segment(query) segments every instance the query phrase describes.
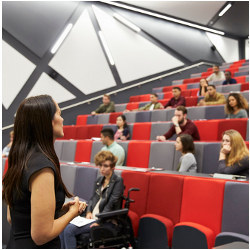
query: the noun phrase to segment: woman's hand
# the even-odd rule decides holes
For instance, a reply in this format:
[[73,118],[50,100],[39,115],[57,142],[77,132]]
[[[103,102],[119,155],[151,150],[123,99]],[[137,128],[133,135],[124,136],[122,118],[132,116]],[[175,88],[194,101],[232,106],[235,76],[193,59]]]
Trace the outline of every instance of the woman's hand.
[[88,212],[86,216],[87,219],[93,219],[93,216],[91,212]]
[[74,199],[74,204],[70,205],[68,211],[70,213],[72,213],[74,217],[78,216],[79,214],[80,206],[79,197],[76,196]]
[[122,136],[119,138],[123,141],[127,139],[126,136]]
[[231,150],[231,146],[229,145],[224,145],[221,150],[221,153],[224,153],[225,155],[229,154]]
[[98,223],[94,223],[90,225],[90,228],[97,226],[99,226],[99,224]]

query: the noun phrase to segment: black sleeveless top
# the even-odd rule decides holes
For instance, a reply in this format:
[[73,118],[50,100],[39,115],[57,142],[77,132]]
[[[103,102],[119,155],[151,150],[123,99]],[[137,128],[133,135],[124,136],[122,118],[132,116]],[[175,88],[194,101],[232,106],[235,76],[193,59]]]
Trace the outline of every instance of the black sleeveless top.
[[[62,185],[57,186],[58,182],[56,175],[56,170],[54,164],[42,153],[37,151],[32,154],[22,175],[21,188],[23,194],[20,198],[14,192],[13,197],[13,205],[10,209],[11,219],[12,223],[11,227],[10,238],[7,248],[61,248],[59,236],[51,241],[41,246],[37,246],[34,242],[31,237],[31,193],[29,190],[29,182],[31,175],[44,168],[49,168],[53,169],[55,178],[55,191],[56,207],[55,214],[54,218],[57,219],[59,215],[59,212],[65,200],[65,193]],[[43,206],[43,204],[40,205]]]

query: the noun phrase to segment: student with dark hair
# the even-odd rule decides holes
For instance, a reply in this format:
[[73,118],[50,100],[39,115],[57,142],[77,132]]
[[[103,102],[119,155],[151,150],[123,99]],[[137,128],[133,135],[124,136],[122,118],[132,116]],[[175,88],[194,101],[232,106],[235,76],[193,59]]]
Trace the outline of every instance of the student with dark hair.
[[173,118],[172,119],[173,125],[169,130],[168,132],[161,136],[157,136],[156,139],[160,141],[164,141],[170,138],[175,134],[179,135],[180,134],[190,134],[193,138],[195,140],[200,140],[200,138],[198,130],[196,126],[191,120],[187,119],[187,109],[183,106],[178,106],[175,111],[175,114]]
[[128,125],[127,125],[126,121],[126,117],[123,115],[119,115],[116,122],[117,126],[114,137],[115,140],[128,140],[130,136],[129,131]]
[[94,115],[102,113],[108,113],[115,112],[115,105],[113,101],[111,101],[110,95],[104,94],[103,97],[102,102],[103,100],[103,104],[100,105],[96,110],[91,112],[92,115]]
[[225,96],[223,94],[216,92],[216,88],[215,85],[211,85],[213,84],[209,85],[208,85],[207,89],[207,93],[205,94],[205,98],[199,101],[198,106],[216,105],[221,104],[225,104],[226,102]]
[[178,152],[179,150],[182,154],[182,156],[180,158],[179,163],[177,169],[177,171],[182,172],[197,172],[197,165],[196,160],[194,156],[194,145],[192,136],[188,134],[180,134],[176,139],[175,147]]
[[225,82],[224,80],[222,84],[224,85],[231,84],[236,84],[237,83],[236,79],[232,78],[231,77],[231,72],[230,71],[226,71],[225,74],[226,81],[225,79]]
[[213,72],[212,74],[208,76],[206,80],[208,81],[212,81],[225,80],[225,75],[223,71],[220,71],[219,66],[217,65],[213,65]]
[[54,148],[54,143],[55,139],[63,136],[63,120],[60,109],[53,99],[47,95],[42,95],[25,99],[20,105],[17,111],[14,124],[14,134],[13,143],[9,155],[9,165],[8,170],[3,179],[3,199],[7,204],[7,219],[11,225],[10,238],[7,248],[60,248],[60,240],[58,236],[72,219],[82,213],[86,206],[86,203],[79,202],[79,198],[75,197],[74,201],[64,204],[65,196],[72,197],[63,183],[60,172],[60,164]]
[[111,151],[118,159],[116,163],[117,166],[122,166],[124,162],[125,156],[125,152],[122,146],[121,146],[116,142],[114,140],[114,131],[110,128],[106,128],[101,131],[101,140],[104,145],[106,145],[100,150],[103,151]]
[[205,96],[205,95],[207,92],[208,83],[206,79],[202,78],[203,79],[200,79],[199,91],[198,91],[197,95],[200,96]]
[[173,96],[164,107],[165,108],[169,109],[170,108],[175,108],[179,106],[184,106],[186,105],[185,98],[186,97],[181,96],[181,88],[177,87],[173,87],[172,92]]
[[247,118],[248,116],[247,112],[248,108],[248,103],[246,99],[240,94],[236,93],[230,93],[227,99],[225,107],[226,117],[227,118]]
[[[97,219],[96,214],[103,212],[109,212],[115,210],[120,209],[122,204],[122,198],[124,187],[122,178],[118,176],[114,173],[115,165],[117,161],[117,157],[108,151],[100,151],[95,157],[95,163],[99,168],[101,176],[98,177],[95,183],[94,193],[89,202],[86,213],[86,219]],[[73,249],[77,247],[76,236],[83,233],[89,233],[91,228],[95,226],[99,226],[99,222],[98,220],[88,224],[84,226],[78,227],[71,223],[68,225],[60,236],[63,248],[69,249]],[[107,227],[115,230],[117,222],[113,220],[102,224],[103,227]]]

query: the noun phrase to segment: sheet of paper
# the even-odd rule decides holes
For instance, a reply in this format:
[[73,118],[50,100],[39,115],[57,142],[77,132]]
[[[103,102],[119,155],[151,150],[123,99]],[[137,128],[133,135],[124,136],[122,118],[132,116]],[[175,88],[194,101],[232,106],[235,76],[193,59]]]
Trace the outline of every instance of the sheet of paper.
[[75,217],[72,221],[69,222],[72,224],[73,224],[78,227],[81,227],[90,223],[96,220],[94,219],[87,219],[84,217],[79,216]]

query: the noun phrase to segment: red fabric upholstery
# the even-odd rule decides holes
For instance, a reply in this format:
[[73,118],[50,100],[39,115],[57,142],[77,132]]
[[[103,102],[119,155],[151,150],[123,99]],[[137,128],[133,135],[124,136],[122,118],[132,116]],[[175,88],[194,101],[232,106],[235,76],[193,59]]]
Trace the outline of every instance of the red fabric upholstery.
[[78,115],[77,118],[76,125],[86,125],[87,121],[87,119],[88,115]]
[[[146,213],[157,214],[169,218],[174,224],[179,223],[182,198],[182,194],[184,177],[183,176],[163,174],[156,173],[152,173],[150,177],[150,185],[148,195]],[[171,192],[168,191],[171,190]]]
[[206,236],[208,249],[209,249],[213,248],[215,241],[215,235],[213,231],[209,228],[205,226],[195,223],[191,222],[185,222],[183,223],[179,223],[175,225],[175,228],[181,226],[187,226],[195,228],[199,230]]
[[63,126],[63,129],[64,135],[63,139],[75,139],[76,135],[76,129],[75,125],[70,125],[68,126]]
[[165,217],[159,215],[153,214],[146,214],[140,217],[142,218],[139,219],[145,218],[149,218],[147,217],[153,218],[161,222],[165,225],[167,233],[168,241],[169,245],[171,246],[172,237],[173,229],[173,222],[169,219]]
[[130,141],[128,145],[127,161],[126,164],[128,166],[143,168],[148,168],[151,141]]
[[222,133],[227,130],[232,129],[234,129],[238,131],[242,136],[244,140],[246,139],[246,135],[247,125],[248,118],[239,118],[237,119],[225,119],[220,121],[218,125],[218,135],[217,140],[221,140],[222,138]]
[[149,101],[150,101],[150,98],[151,94],[144,94],[146,95],[141,95],[140,98],[140,102]]
[[130,96],[129,101],[130,102],[139,102],[140,100],[140,95],[136,96]]
[[4,171],[2,177],[4,177],[8,169],[8,158],[6,158],[4,169]]
[[217,141],[218,139],[218,126],[219,120],[208,120],[200,121],[196,120],[198,121],[193,121],[197,127],[200,135],[200,140],[203,141]]
[[199,88],[194,88],[196,89],[191,89],[191,93],[190,96],[192,96],[196,97],[199,90]]
[[88,137],[88,126],[86,125],[82,126],[76,126],[76,132],[75,139],[79,140],[82,139],[87,139]]
[[134,212],[130,210],[129,209],[128,215],[131,221],[134,233],[134,235],[136,238],[138,234],[139,220],[139,216]]
[[198,77],[194,78],[184,79],[183,84],[194,83],[195,83],[199,82],[202,77]]
[[186,101],[186,107],[195,106],[197,106],[198,97],[196,96],[193,96],[189,97],[185,97]]
[[75,159],[76,162],[90,162],[92,146],[93,141],[91,140],[81,140],[83,141],[78,141],[76,146]]
[[151,126],[151,122],[145,122],[141,123],[134,123],[133,130],[132,139],[135,140],[150,140]]
[[91,139],[93,137],[100,137],[100,134],[103,127],[103,124],[95,124],[91,125],[88,125],[88,138],[86,139]]
[[127,194],[128,190],[131,188],[138,188],[141,190],[139,191],[134,191],[130,193],[130,198],[135,201],[134,203],[130,203],[130,210],[135,212],[139,217],[146,213],[146,202],[148,195],[149,179],[150,173],[137,172],[133,171],[128,171],[124,170],[121,175],[123,179],[125,188],[124,193]]
[[241,86],[241,91],[249,90],[249,83],[248,82],[246,83],[242,83]]
[[221,231],[221,227],[222,213],[224,192],[225,180],[217,180],[205,178],[185,177],[184,180],[183,188],[182,205],[181,209],[180,222],[191,222],[200,224],[209,228],[217,235]]
[[172,92],[169,91],[169,92],[164,93],[164,99],[169,99],[173,97]]
[[123,114],[123,112],[112,112],[114,113],[110,113],[109,123],[114,124],[116,124],[116,120],[118,116]]
[[191,90],[189,89],[185,89],[187,90],[183,90],[181,93],[182,96],[186,97],[190,97],[191,95]]
[[235,77],[235,78],[238,84],[239,83],[245,83],[246,81],[246,76],[237,76],[239,77]]
[[126,109],[130,110],[137,109],[138,109],[139,105],[139,102],[130,102],[132,103],[128,103],[126,107]]
[[158,102],[160,102],[164,107],[166,105],[170,98],[166,99],[158,100]]
[[183,84],[181,85],[177,85],[167,86],[163,87],[162,93],[163,92],[165,92],[172,91],[173,87],[178,87],[182,89],[180,90],[185,90],[187,87],[188,86]]
[[214,72],[210,71],[208,72],[203,72],[201,76],[202,78],[206,78]]
[[245,143],[249,150],[249,141],[245,141]]

